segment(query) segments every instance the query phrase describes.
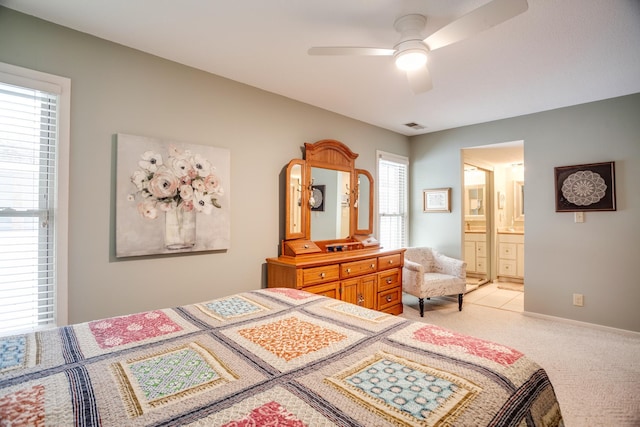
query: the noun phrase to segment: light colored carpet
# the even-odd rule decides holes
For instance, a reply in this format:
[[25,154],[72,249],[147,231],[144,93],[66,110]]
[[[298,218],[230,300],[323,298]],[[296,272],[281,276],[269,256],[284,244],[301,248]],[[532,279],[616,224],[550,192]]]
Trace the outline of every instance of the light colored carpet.
[[491,308],[470,303],[465,304],[460,313],[454,301],[431,307],[425,304],[424,318],[420,318],[417,299],[405,294],[404,299],[405,305],[402,317],[434,324],[463,333],[509,346],[522,352],[545,369],[554,387],[567,427],[599,426],[640,427],[640,334],[629,334],[527,316],[516,312]]

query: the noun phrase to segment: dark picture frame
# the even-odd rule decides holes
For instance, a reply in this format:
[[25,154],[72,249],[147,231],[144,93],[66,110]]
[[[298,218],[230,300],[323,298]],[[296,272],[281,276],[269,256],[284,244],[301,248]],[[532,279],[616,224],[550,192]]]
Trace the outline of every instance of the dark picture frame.
[[315,203],[311,205],[311,211],[325,211],[325,185],[312,185],[312,195],[314,199]]
[[556,212],[601,211],[616,211],[615,184],[615,162],[604,162],[560,167],[554,167],[555,178]]

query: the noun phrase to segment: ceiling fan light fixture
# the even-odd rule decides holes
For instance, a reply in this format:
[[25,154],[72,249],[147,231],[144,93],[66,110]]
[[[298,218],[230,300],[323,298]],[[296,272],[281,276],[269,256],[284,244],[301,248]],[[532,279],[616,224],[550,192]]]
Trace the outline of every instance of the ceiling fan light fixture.
[[398,68],[405,71],[415,70],[425,65],[427,61],[427,54],[424,50],[420,49],[407,49],[397,54],[395,58],[395,63]]

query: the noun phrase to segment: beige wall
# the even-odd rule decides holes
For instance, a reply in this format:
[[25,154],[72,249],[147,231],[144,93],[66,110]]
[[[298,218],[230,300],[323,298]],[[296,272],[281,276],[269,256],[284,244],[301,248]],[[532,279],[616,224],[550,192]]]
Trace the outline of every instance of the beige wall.
[[[304,104],[49,23],[0,7],[0,61],[70,78],[72,83],[69,262],[69,322],[75,322],[198,301],[265,286],[265,258],[278,255],[278,245],[283,235],[281,211],[284,185],[281,179],[282,170],[290,159],[301,157],[303,143],[328,138],[340,140],[361,156],[355,161],[358,167],[375,173],[375,150],[383,150],[408,156],[409,146],[406,137]],[[115,225],[115,149],[114,136],[118,132],[229,148],[231,152],[231,248],[226,252],[178,256],[119,260],[114,257]]]
[[[640,93],[608,100],[429,134],[411,138],[411,190],[411,244],[434,246],[453,256],[461,256],[462,229],[461,210],[461,148],[520,140],[524,140],[524,154],[526,194],[525,249],[525,311],[640,332],[640,279],[637,271],[640,258],[640,191]],[[555,213],[554,184],[554,167],[615,160],[617,205],[616,212],[586,212],[584,223],[574,224],[573,213]],[[422,214],[421,197],[422,188],[452,187],[453,214]],[[572,306],[572,293],[584,294],[584,307]]]

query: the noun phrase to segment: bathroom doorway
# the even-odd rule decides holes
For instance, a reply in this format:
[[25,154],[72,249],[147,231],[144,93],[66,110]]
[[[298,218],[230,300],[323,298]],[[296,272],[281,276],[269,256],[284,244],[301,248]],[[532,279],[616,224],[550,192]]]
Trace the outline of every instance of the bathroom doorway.
[[511,142],[473,147],[462,150],[463,168],[463,194],[461,202],[464,209],[462,221],[462,233],[464,237],[464,255],[468,265],[467,272],[468,277],[478,279],[479,284],[490,282],[524,284],[524,141]]

